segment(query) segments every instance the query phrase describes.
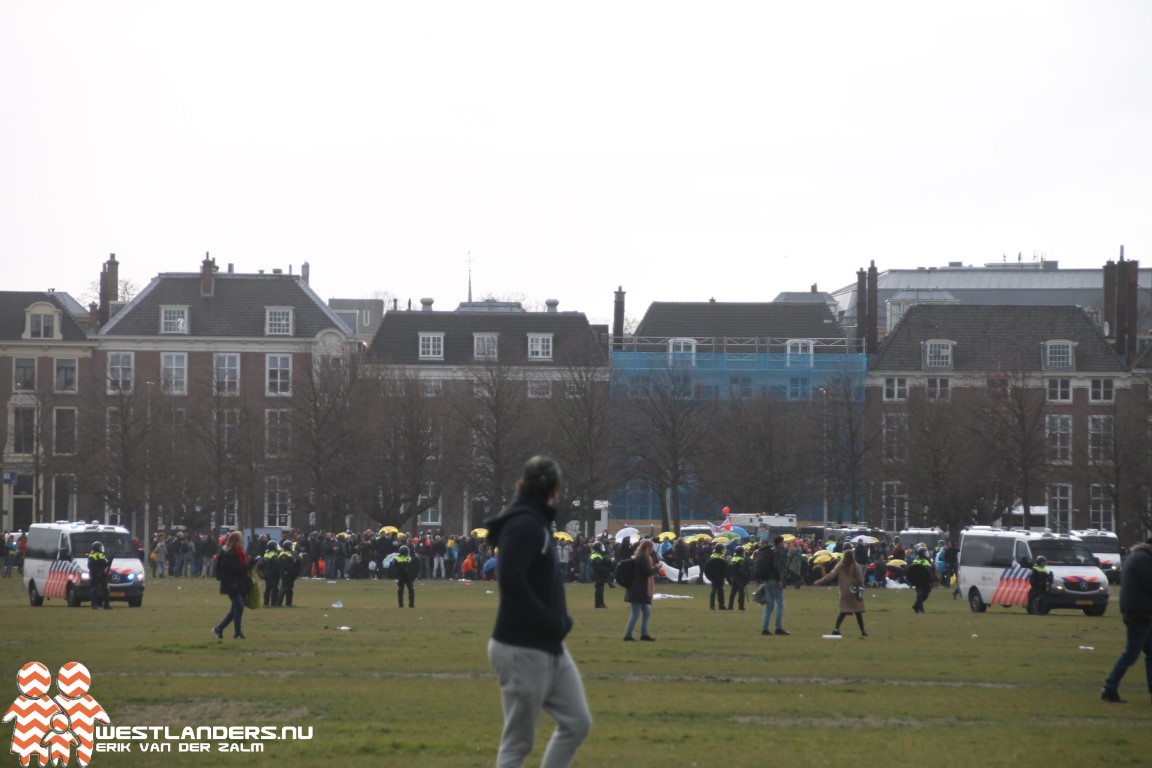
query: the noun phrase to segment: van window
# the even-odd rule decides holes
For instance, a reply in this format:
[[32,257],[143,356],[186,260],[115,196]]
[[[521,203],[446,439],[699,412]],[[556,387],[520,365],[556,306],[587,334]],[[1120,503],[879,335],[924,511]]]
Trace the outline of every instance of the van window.
[[59,531],[50,529],[32,528],[28,534],[26,544],[25,557],[31,559],[56,559],[56,549],[59,539]]
[[1014,558],[1017,563],[1027,563],[1032,561],[1032,557],[1027,544],[1025,541],[1020,540],[1015,543],[1015,549]]
[[976,534],[965,534],[962,540],[959,563],[961,567],[1008,567],[1012,564],[1013,546],[1016,540],[1011,537],[983,536]]
[[1049,565],[1095,565],[1095,559],[1090,549],[1083,542],[1066,540],[1051,540],[1045,539],[1032,542],[1033,556],[1044,556]]
[[120,558],[137,558],[138,553],[129,535],[122,533],[86,531],[78,531],[71,534],[72,544],[71,553],[73,557],[87,556],[91,551],[93,542],[99,541],[103,544],[105,553],[109,559]]

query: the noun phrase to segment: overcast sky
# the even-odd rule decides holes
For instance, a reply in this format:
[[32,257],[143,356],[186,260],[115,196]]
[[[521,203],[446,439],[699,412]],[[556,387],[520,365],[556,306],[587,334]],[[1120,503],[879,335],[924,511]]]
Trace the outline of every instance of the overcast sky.
[[243,273],[310,264],[312,286],[324,298],[392,294],[404,305],[428,295],[444,310],[466,299],[470,257],[473,295],[547,300],[607,323],[617,285],[627,290],[628,314],[638,319],[651,301],[771,301],[779,292],[840,289],[873,260],[880,269],[984,263],[1043,253],[1063,266],[1097,267],[1120,251],[1152,267],[1152,2],[667,2],[350,2],[0,1],[0,256],[5,290],[60,289],[84,297],[110,252],[139,288],[159,272],[195,272],[205,253]]

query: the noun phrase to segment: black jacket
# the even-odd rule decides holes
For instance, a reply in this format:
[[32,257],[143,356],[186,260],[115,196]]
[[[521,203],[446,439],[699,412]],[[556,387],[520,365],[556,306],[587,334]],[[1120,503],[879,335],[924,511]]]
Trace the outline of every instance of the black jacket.
[[1133,546],[1132,552],[1123,564],[1120,603],[1120,609],[1125,618],[1146,619],[1152,618],[1152,545],[1143,543]]
[[547,503],[518,494],[504,511],[485,523],[489,533],[489,541],[497,547],[497,578],[500,596],[498,612],[492,637],[499,642],[542,650],[557,655],[563,652],[562,642],[574,623],[567,612],[564,589],[551,528],[556,513]]
[[251,578],[249,574],[250,562],[242,563],[238,552],[234,551],[221,552],[217,559],[216,576],[220,583],[220,594],[228,595],[236,593],[247,593],[251,585]]

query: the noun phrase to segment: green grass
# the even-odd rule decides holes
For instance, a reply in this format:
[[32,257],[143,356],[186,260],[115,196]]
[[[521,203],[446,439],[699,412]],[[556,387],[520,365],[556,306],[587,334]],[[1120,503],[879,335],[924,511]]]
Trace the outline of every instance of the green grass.
[[[628,612],[619,589],[608,591],[609,610],[593,610],[592,587],[573,584],[567,594],[577,624],[567,643],[582,671],[595,723],[576,765],[681,766],[725,765],[822,766],[841,761],[979,766],[1118,766],[1146,764],[1152,742],[1152,710],[1140,662],[1130,671],[1121,692],[1131,703],[1108,706],[1097,699],[1100,683],[1121,649],[1124,631],[1114,605],[1102,619],[1062,610],[1042,617],[996,606],[979,616],[938,588],[922,616],[913,615],[909,591],[868,590],[867,639],[861,639],[850,617],[842,640],[822,640],[835,620],[836,598],[832,588],[788,590],[785,623],[792,637],[762,637],[759,606],[733,613],[708,611],[706,587],[662,585],[658,591],[694,598],[656,601],[652,612],[653,643],[621,643]],[[397,609],[392,582],[299,582],[294,609],[248,611],[245,618],[246,641],[216,641],[208,632],[227,610],[214,580],[150,580],[143,608],[96,612],[50,600],[39,610],[29,607],[18,579],[0,581],[0,667],[10,699],[17,695],[15,673],[28,660],[42,661],[53,671],[72,659],[86,664],[94,677],[91,691],[117,726],[297,725],[314,728],[312,741],[266,742],[263,754],[96,754],[92,766],[389,766],[491,766],[502,723],[498,690],[487,662],[486,645],[497,602],[492,584],[419,583],[416,609]],[[544,716],[531,766],[537,764],[552,723]],[[19,765],[11,755],[0,766]]]

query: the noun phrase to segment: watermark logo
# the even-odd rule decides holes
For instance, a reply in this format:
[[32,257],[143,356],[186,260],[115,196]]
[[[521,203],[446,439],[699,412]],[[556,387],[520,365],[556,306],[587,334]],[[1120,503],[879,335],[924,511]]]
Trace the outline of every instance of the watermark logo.
[[88,692],[91,685],[91,673],[82,663],[72,661],[59,668],[56,680],[57,696],[48,697],[52,684],[52,678],[47,666],[37,661],[25,663],[17,675],[18,695],[3,715],[3,722],[14,722],[10,752],[18,756],[21,766],[30,766],[34,757],[38,766],[70,766],[74,747],[77,764],[83,768],[92,760],[95,723],[109,723],[110,719],[104,709]]

